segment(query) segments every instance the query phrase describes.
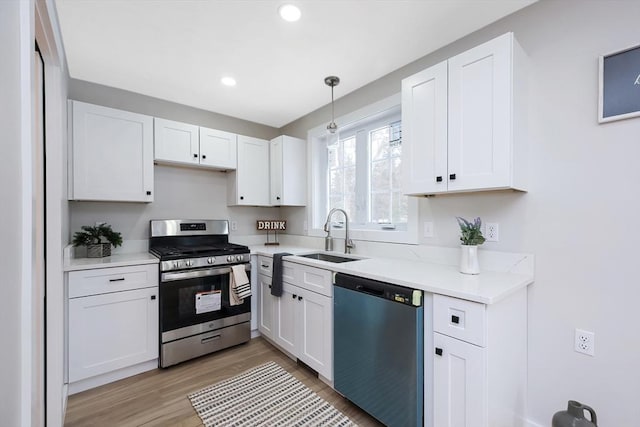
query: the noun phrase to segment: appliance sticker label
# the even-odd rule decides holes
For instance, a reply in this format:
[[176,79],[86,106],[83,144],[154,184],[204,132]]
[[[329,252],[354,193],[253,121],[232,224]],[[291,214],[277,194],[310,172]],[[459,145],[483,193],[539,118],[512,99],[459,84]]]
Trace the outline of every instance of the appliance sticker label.
[[213,290],[215,291],[204,292],[200,292],[195,294],[195,306],[196,314],[201,314],[209,312],[216,311],[221,309],[221,290]]

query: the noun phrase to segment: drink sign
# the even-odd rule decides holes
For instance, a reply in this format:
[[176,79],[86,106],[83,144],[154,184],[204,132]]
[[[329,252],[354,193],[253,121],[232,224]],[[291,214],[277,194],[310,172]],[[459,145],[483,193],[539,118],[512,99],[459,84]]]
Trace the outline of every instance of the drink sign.
[[[257,230],[263,231],[267,231],[267,241],[264,245],[279,245],[278,238],[278,231],[286,231],[286,220],[257,220]],[[274,241],[270,241],[270,237],[272,231],[274,235]]]
[[257,220],[257,230],[276,231],[286,231],[286,221],[282,220]]

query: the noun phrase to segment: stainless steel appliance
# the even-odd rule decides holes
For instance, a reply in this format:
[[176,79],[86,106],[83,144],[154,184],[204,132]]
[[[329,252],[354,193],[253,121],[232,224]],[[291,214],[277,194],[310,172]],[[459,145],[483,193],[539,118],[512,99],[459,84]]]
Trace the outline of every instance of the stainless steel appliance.
[[151,220],[149,251],[160,259],[159,269],[160,345],[160,366],[164,368],[206,354],[249,341],[250,337],[250,297],[244,298],[240,305],[230,305],[230,277],[233,265],[243,265],[250,279],[250,250],[245,246],[228,243],[229,226],[227,220]]
[[423,392],[424,363],[423,352],[424,328],[423,295],[421,291],[345,274],[337,273],[334,282],[334,389],[387,426],[423,426],[424,403]]

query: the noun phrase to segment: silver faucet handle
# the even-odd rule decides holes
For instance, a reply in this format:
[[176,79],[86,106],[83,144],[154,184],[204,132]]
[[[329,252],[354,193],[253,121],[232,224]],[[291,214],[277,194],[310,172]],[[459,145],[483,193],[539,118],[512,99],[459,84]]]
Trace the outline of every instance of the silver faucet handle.
[[346,242],[345,246],[346,248],[346,253],[350,253],[350,250],[356,247],[352,239],[348,239]]

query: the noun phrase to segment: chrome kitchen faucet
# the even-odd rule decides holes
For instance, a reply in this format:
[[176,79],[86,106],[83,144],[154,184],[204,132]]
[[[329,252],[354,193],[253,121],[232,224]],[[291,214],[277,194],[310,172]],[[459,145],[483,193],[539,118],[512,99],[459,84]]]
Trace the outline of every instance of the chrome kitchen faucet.
[[349,237],[349,221],[348,216],[345,210],[338,208],[332,208],[328,214],[326,221],[324,225],[324,231],[328,233],[325,238],[325,251],[333,251],[333,240],[331,236],[331,223],[330,221],[332,216],[336,211],[340,212],[344,215],[345,221],[345,254],[349,254],[351,250],[355,245]]

